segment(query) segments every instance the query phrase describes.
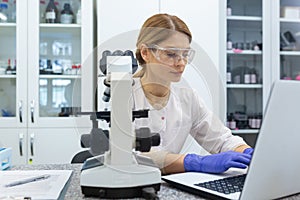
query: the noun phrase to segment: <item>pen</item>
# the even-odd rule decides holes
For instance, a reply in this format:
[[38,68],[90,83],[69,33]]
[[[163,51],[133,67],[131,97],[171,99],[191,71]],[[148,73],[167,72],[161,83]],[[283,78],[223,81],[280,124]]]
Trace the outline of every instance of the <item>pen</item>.
[[7,187],[11,187],[24,184],[33,182],[37,181],[44,180],[50,177],[50,175],[49,174],[45,174],[43,175],[42,175],[34,177],[27,178],[22,180],[17,180],[19,181],[12,182],[4,186]]

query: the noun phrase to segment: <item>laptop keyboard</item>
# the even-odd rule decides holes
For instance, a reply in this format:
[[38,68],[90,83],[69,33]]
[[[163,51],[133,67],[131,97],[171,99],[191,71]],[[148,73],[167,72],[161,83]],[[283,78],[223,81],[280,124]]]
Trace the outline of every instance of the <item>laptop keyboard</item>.
[[246,175],[247,174],[243,174],[237,176],[229,177],[221,179],[195,184],[194,185],[215,191],[226,194],[228,194],[242,191]]

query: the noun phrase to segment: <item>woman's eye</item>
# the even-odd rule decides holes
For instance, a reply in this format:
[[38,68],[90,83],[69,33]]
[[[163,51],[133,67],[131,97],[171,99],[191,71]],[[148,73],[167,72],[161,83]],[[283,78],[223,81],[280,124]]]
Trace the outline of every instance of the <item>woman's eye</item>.
[[166,52],[166,55],[171,58],[177,57],[177,54],[172,52]]
[[189,57],[190,53],[189,51],[185,51],[182,53],[182,57],[186,57],[184,58]]

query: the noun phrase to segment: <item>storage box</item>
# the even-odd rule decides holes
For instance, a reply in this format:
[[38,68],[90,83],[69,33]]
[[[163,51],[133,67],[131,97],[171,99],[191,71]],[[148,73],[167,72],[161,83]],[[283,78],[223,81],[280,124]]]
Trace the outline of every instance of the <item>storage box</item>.
[[286,7],[281,7],[280,13],[280,17],[284,18],[295,19],[299,19],[300,17],[300,7],[284,6]]
[[11,162],[12,150],[11,148],[1,148],[0,146],[0,170],[4,170],[10,167],[11,166]]

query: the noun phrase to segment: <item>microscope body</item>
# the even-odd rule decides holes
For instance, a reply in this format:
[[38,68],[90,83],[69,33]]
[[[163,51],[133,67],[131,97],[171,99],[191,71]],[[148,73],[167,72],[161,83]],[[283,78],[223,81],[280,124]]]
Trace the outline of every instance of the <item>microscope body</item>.
[[129,69],[124,68],[124,66],[131,66],[131,58],[127,56],[122,56],[117,58],[113,58],[108,62],[111,93],[110,129],[109,132],[109,150],[104,153],[104,154],[88,159],[83,166],[81,173],[81,178],[80,182],[83,194],[87,196],[97,196],[103,198],[130,198],[142,196],[142,189],[148,187],[154,188],[155,192],[160,189],[161,177],[161,171],[156,167],[143,165],[138,163],[134,152],[133,151],[133,144],[135,143],[136,137],[132,121],[132,81],[131,68]]

